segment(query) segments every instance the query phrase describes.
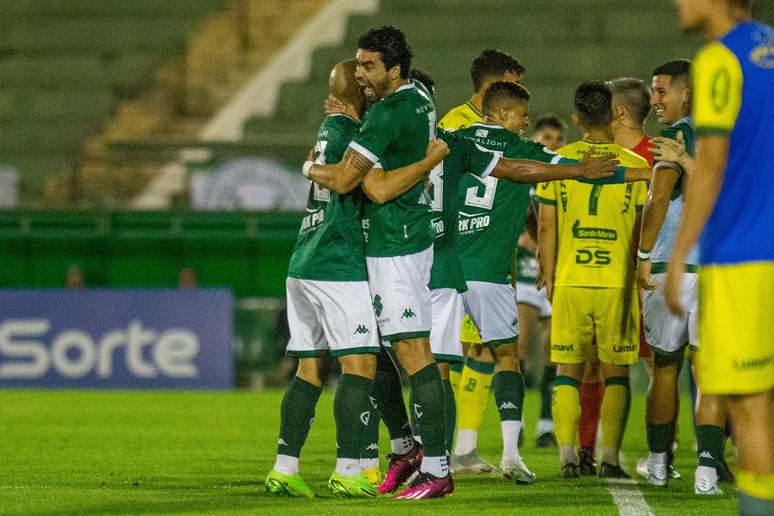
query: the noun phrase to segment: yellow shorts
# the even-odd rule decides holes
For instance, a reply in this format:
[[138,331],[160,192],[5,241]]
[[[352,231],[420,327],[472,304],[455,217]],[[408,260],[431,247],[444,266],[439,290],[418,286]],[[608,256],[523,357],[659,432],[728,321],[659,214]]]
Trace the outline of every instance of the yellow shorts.
[[[630,365],[638,362],[639,348],[639,303],[636,289],[627,290],[620,288],[556,287],[554,293],[551,344],[551,361],[555,363],[575,364],[584,362],[593,351],[589,349],[596,337],[596,351],[601,362],[616,365]],[[627,297],[629,301],[629,307],[624,307]]]
[[699,379],[701,391],[712,394],[750,394],[764,392],[774,388],[774,262],[756,262],[736,265],[720,265],[701,267],[699,271],[699,337],[701,345],[699,368]]
[[462,321],[461,332],[461,341],[478,345],[482,345],[482,340],[478,331],[475,325],[467,314]]

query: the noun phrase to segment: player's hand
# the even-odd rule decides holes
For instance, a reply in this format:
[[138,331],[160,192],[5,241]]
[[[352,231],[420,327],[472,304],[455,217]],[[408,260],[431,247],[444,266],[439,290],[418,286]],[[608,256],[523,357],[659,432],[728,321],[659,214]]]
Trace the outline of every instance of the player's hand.
[[580,176],[589,179],[598,179],[612,176],[614,172],[618,170],[619,166],[619,162],[612,156],[608,155],[607,156],[593,157],[597,149],[592,145],[582,158],[580,163],[581,171]]
[[430,141],[428,145],[424,161],[428,172],[441,163],[445,156],[449,154],[448,145],[442,140],[437,138]]
[[676,141],[670,138],[660,137],[653,138],[651,151],[655,161],[663,161],[671,163],[678,163],[682,159],[686,152],[686,148],[684,140],[683,132],[679,130]]
[[667,274],[664,286],[664,293],[667,306],[672,314],[681,318],[684,314],[684,308],[681,301],[682,276],[685,271],[685,267],[684,258],[678,258],[671,256],[667,269]]
[[346,105],[341,101],[337,98],[332,95],[328,95],[330,96],[325,100],[325,114],[340,114],[346,112]]
[[659,283],[653,283],[651,280],[652,260],[648,260],[646,261],[638,261],[637,268],[637,279],[638,285],[642,288],[646,290],[654,290],[659,287]]

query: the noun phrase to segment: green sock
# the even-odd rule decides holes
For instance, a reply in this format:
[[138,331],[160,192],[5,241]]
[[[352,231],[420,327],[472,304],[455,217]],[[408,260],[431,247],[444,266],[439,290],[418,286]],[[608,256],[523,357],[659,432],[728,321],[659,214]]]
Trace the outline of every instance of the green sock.
[[398,439],[412,436],[411,426],[410,426],[404,399],[400,375],[399,371],[387,352],[383,349],[377,356],[377,366],[375,379],[373,385],[373,397],[375,398],[379,413],[387,428],[391,439]]
[[369,397],[372,390],[373,380],[361,376],[348,374],[342,374],[338,383],[334,401],[334,417],[336,422],[337,436],[337,458],[359,459],[363,448],[363,439],[371,417],[376,417],[371,412],[372,407]]
[[672,432],[672,423],[658,424],[653,424],[646,421],[647,440],[650,453],[666,453],[671,446]]
[[378,459],[379,455],[379,448],[378,448],[380,424],[380,417],[375,399],[373,396],[369,396],[369,401],[371,405],[371,414],[363,436],[363,447],[360,458],[363,459]]
[[451,382],[450,380],[443,380],[445,400],[445,442],[447,454],[451,454],[453,447],[454,432],[456,425],[456,405],[454,393]]
[[500,415],[501,421],[521,421],[523,412],[523,407],[525,395],[525,387],[524,378],[521,373],[510,371],[502,371],[495,374],[492,387],[494,391],[495,399]]
[[723,428],[713,425],[701,425],[696,428],[696,433],[699,461],[699,466],[705,466],[717,469],[724,454],[725,437]]
[[310,430],[315,414],[315,408],[323,389],[305,381],[295,375],[287,389],[281,405],[281,421],[278,450],[278,454],[290,456],[298,458]]
[[552,420],[552,402],[554,381],[557,373],[557,367],[550,365],[544,367],[543,373],[540,386],[541,404],[540,419],[548,420]]
[[422,438],[425,457],[445,457],[446,446],[445,439],[445,417],[444,388],[439,369],[436,363],[432,363],[409,377],[414,396],[414,402],[410,408],[416,418]]
[[461,374],[463,370],[464,366],[464,362],[455,362],[451,364],[450,365],[450,371],[453,371]]

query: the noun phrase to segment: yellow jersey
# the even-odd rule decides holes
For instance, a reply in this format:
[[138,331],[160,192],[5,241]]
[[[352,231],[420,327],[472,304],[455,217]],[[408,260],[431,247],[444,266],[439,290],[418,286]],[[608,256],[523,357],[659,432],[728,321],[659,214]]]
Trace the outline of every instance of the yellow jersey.
[[448,112],[437,125],[440,129],[451,132],[468,127],[475,123],[483,123],[483,115],[472,103],[468,102],[463,105],[457,107]]
[[[557,207],[557,257],[555,286],[626,288],[628,275],[633,275],[632,239],[637,213],[645,203],[648,187],[646,182],[604,185],[587,184],[572,180],[541,183],[536,191],[539,202]],[[596,146],[596,156],[613,155],[623,167],[646,168],[650,165],[645,159],[612,142],[582,140],[559,149],[557,153],[567,158],[580,159],[592,145]]]

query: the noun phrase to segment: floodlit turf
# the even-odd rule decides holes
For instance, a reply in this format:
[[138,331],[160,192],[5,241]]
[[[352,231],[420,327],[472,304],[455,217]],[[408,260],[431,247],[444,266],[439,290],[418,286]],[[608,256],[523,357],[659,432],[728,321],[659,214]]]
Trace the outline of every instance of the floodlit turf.
[[[301,473],[309,485],[321,497],[315,500],[282,500],[264,491],[263,480],[274,462],[282,392],[248,393],[36,392],[0,391],[0,514],[60,515],[135,514],[254,514],[267,515],[310,514],[426,514],[445,512],[449,514],[505,514],[520,509],[530,514],[618,514],[608,484],[598,478],[566,481],[559,480],[556,450],[534,450],[534,418],[538,409],[538,396],[530,394],[527,401],[527,444],[523,452],[526,464],[539,476],[534,486],[518,486],[493,477],[459,477],[453,498],[417,502],[378,500],[342,500],[329,497],[326,484],[335,462],[335,436],[332,413],[333,393],[327,392],[321,397],[316,420],[301,459]],[[638,487],[655,515],[734,514],[736,505],[732,485],[722,485],[726,496],[697,498],[693,493],[694,454],[688,400],[684,400],[680,447],[677,453],[677,467],[684,477],[658,492],[640,480],[637,486],[623,487],[623,495],[636,495]],[[635,398],[625,445],[627,468],[634,476],[635,459],[646,454],[643,395]],[[487,411],[480,441],[481,455],[497,462],[501,444],[496,409],[493,402]],[[382,456],[388,452],[388,440],[382,432]]]

